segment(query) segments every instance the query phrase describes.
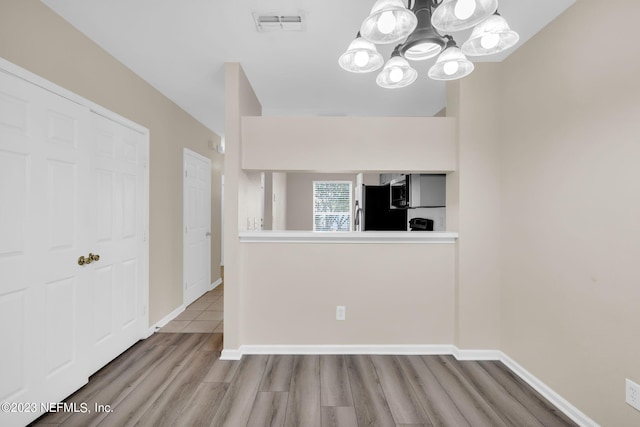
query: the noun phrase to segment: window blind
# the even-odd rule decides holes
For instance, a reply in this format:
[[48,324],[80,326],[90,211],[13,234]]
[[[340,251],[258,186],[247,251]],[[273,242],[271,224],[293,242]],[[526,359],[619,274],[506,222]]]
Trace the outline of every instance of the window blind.
[[352,191],[352,183],[349,181],[313,181],[313,231],[351,231]]

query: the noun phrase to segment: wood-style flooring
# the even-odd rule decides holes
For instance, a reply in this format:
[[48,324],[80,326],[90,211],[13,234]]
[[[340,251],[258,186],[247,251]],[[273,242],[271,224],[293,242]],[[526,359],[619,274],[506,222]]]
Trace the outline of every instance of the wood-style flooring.
[[[244,356],[240,362],[219,360],[223,334],[183,333],[156,333],[146,340],[139,342],[93,376],[88,384],[66,400],[67,404],[86,404],[91,413],[64,412],[45,414],[34,425],[89,426],[250,426],[323,427],[342,426],[353,427],[376,426],[519,426],[575,426],[570,420],[499,362],[458,361],[451,356],[283,355],[264,355]],[[109,412],[95,410],[97,404]]]

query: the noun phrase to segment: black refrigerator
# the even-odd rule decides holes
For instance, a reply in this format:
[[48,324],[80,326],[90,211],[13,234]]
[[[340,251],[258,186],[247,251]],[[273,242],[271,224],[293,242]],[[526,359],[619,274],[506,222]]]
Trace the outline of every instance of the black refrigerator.
[[404,209],[391,209],[390,204],[390,185],[378,186],[363,185],[363,190],[362,194],[363,200],[363,231],[408,231],[407,211]]

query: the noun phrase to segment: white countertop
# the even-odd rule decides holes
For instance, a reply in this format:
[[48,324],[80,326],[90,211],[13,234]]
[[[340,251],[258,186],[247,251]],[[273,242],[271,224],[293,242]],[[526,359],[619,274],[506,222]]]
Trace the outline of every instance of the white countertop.
[[445,243],[454,243],[458,237],[458,232],[408,231],[376,231],[354,232],[327,232],[297,231],[291,230],[283,231],[257,230],[255,231],[245,231],[239,233],[240,242],[247,243],[413,243],[422,244]]

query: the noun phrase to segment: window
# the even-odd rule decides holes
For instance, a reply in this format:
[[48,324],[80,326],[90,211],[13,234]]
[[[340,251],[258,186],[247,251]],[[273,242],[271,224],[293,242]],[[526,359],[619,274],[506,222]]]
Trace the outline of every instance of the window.
[[351,207],[352,203],[351,192],[352,183],[349,181],[313,181],[313,231],[351,231]]

